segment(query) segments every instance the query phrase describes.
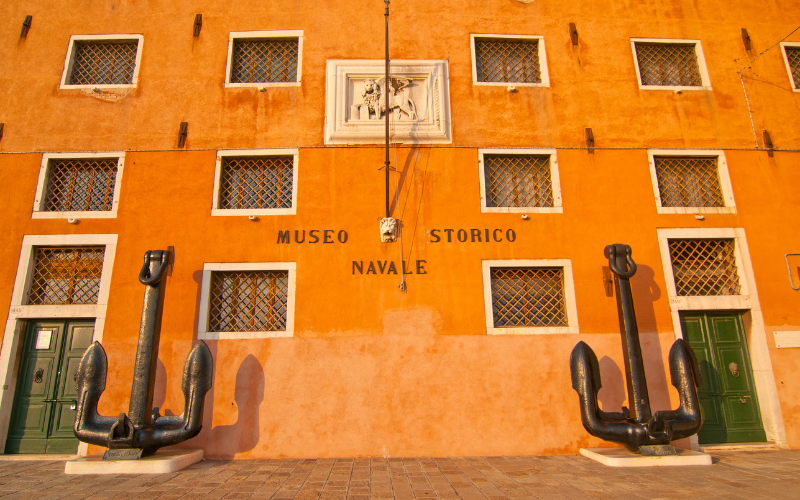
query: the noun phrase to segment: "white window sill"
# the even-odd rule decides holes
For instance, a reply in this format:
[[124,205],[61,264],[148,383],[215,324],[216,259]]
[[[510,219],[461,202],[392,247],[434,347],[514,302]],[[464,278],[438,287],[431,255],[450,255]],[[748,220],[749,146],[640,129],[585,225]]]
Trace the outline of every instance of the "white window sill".
[[483,82],[473,81],[473,85],[480,86],[487,86],[516,87],[550,87],[549,83],[545,83],[513,82]]
[[481,206],[481,213],[502,213],[525,214],[548,214],[563,213],[563,207],[558,206],[556,207],[489,207]]
[[579,334],[578,327],[573,327],[569,326],[567,327],[517,327],[499,328],[495,327],[488,330],[488,335],[532,335],[555,334]]
[[268,216],[293,215],[296,215],[296,208],[269,209],[218,209],[214,208],[210,211],[212,216]]
[[117,217],[117,210],[112,210],[110,211],[70,211],[68,212],[34,211],[31,217],[34,219],[66,219],[70,218],[79,219],[92,219],[115,218]]
[[649,85],[645,85],[639,84],[639,90],[658,90],[681,91],[712,91],[712,86],[667,86]]
[[736,207],[733,206],[729,207],[657,207],[657,213],[662,214],[736,214]]
[[293,333],[288,331],[260,331],[258,332],[198,332],[197,339],[202,340],[237,339],[256,339],[279,338],[293,337]]
[[137,86],[136,82],[131,84],[81,84],[79,85],[63,84],[59,86],[59,89],[78,89],[76,90],[87,89],[91,90],[94,89],[103,90],[126,89],[131,89]]
[[259,82],[237,83],[232,83],[226,82],[224,85],[225,88],[255,88],[262,89],[260,88],[287,87],[298,87],[302,85],[300,81],[295,82]]

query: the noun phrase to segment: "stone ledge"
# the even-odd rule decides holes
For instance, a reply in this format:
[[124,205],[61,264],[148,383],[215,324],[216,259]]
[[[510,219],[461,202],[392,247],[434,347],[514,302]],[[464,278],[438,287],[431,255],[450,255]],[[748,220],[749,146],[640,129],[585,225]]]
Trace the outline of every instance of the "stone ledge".
[[634,454],[623,448],[581,448],[580,454],[607,466],[614,467],[641,467],[664,466],[712,465],[712,459],[710,455],[696,451],[677,449],[678,454],[673,456],[645,456]]
[[780,445],[773,442],[748,442],[744,443],[732,443],[710,444],[699,444],[699,451],[704,452],[733,451],[752,451],[775,450],[780,450]]
[[112,460],[106,461],[102,460],[103,454],[87,456],[68,461],[65,465],[65,474],[156,474],[176,472],[203,459],[204,454],[203,450],[159,450],[152,456],[137,460]]

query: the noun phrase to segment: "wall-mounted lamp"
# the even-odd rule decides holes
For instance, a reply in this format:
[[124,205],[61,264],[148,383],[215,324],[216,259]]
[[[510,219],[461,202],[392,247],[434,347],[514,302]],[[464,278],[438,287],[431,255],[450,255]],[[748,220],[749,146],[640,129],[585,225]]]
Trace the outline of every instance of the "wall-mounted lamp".
[[573,46],[577,46],[579,41],[577,28],[575,23],[569,23],[569,32],[571,40],[571,42]]
[[594,139],[593,132],[591,128],[586,128],[585,131],[585,139],[587,148],[589,153],[592,154],[594,153],[595,140]]
[[0,123],[0,140],[2,140],[4,128],[4,123]]
[[745,49],[749,51],[750,49],[751,51],[751,39],[746,29],[742,28],[741,33]]
[[613,296],[614,284],[613,277],[609,266],[602,266],[603,278],[603,282],[605,294],[608,298]]
[[25,19],[22,24],[22,28],[20,38],[26,38],[32,23],[32,15],[27,15]]
[[188,122],[181,122],[180,124],[178,142],[178,147],[180,148],[184,147],[186,139],[188,135]]
[[193,36],[197,38],[200,34],[201,29],[202,25],[202,14],[198,13],[199,14],[196,14],[193,26]]
[[764,130],[763,133],[765,148],[767,149],[768,155],[769,157],[773,157],[774,153],[774,146],[772,141],[770,135],[767,130]]

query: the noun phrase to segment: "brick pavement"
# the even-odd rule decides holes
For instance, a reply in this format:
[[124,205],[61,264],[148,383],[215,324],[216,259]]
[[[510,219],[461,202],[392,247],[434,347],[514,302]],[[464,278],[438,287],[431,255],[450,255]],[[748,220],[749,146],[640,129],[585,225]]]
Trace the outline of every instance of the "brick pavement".
[[778,451],[712,453],[715,465],[702,467],[610,468],[579,456],[428,458],[350,459],[309,459],[205,461],[176,473],[160,475],[105,475],[68,476],[63,473],[64,462],[32,461],[0,461],[0,496],[4,499],[205,499],[340,500],[420,500],[439,499],[491,500],[554,499],[683,499],[687,498],[752,499],[800,499],[800,450]]

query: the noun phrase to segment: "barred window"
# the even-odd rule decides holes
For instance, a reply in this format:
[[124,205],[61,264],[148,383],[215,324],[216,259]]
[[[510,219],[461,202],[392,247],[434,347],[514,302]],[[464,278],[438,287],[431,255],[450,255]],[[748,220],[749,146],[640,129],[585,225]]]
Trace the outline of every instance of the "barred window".
[[286,330],[289,275],[288,271],[215,271],[211,277],[208,331],[213,332],[249,332]]
[[642,86],[703,86],[696,50],[696,44],[662,43],[650,43],[636,42],[635,46]]
[[718,157],[663,157],[655,156],[654,160],[659,191],[662,207],[725,207],[718,171]]
[[72,49],[72,56],[71,69],[66,83],[70,85],[99,85],[132,84],[133,80],[139,43],[137,39],[124,39],[120,40],[75,40]]
[[784,48],[791,75],[795,89],[800,89],[800,46],[784,46]]
[[478,82],[540,83],[543,81],[543,73],[540,64],[540,39],[502,38],[474,38],[476,78]]
[[483,156],[484,168],[484,177],[487,207],[554,207],[553,185],[551,177],[550,155],[508,155],[486,154]]
[[564,275],[563,268],[491,268],[491,288],[494,327],[531,327],[568,326],[564,289]]
[[298,82],[299,50],[299,38],[268,38],[254,39],[234,38],[231,57],[231,66],[229,78],[230,83],[258,83],[281,82]]
[[740,291],[738,272],[735,260],[735,243],[733,239],[669,239],[669,248],[676,288],[677,296],[701,296],[738,295]]
[[54,212],[85,211],[108,211],[112,210],[118,167],[118,158],[103,158],[101,159],[80,159],[50,160],[43,204],[40,210]]
[[97,304],[105,250],[105,246],[97,247],[39,247],[34,250],[34,269],[28,296],[28,303],[37,305],[46,304],[66,305],[71,304]]
[[221,166],[219,184],[219,209],[225,209],[286,208],[292,208],[292,201],[294,156],[226,156],[221,158]]

